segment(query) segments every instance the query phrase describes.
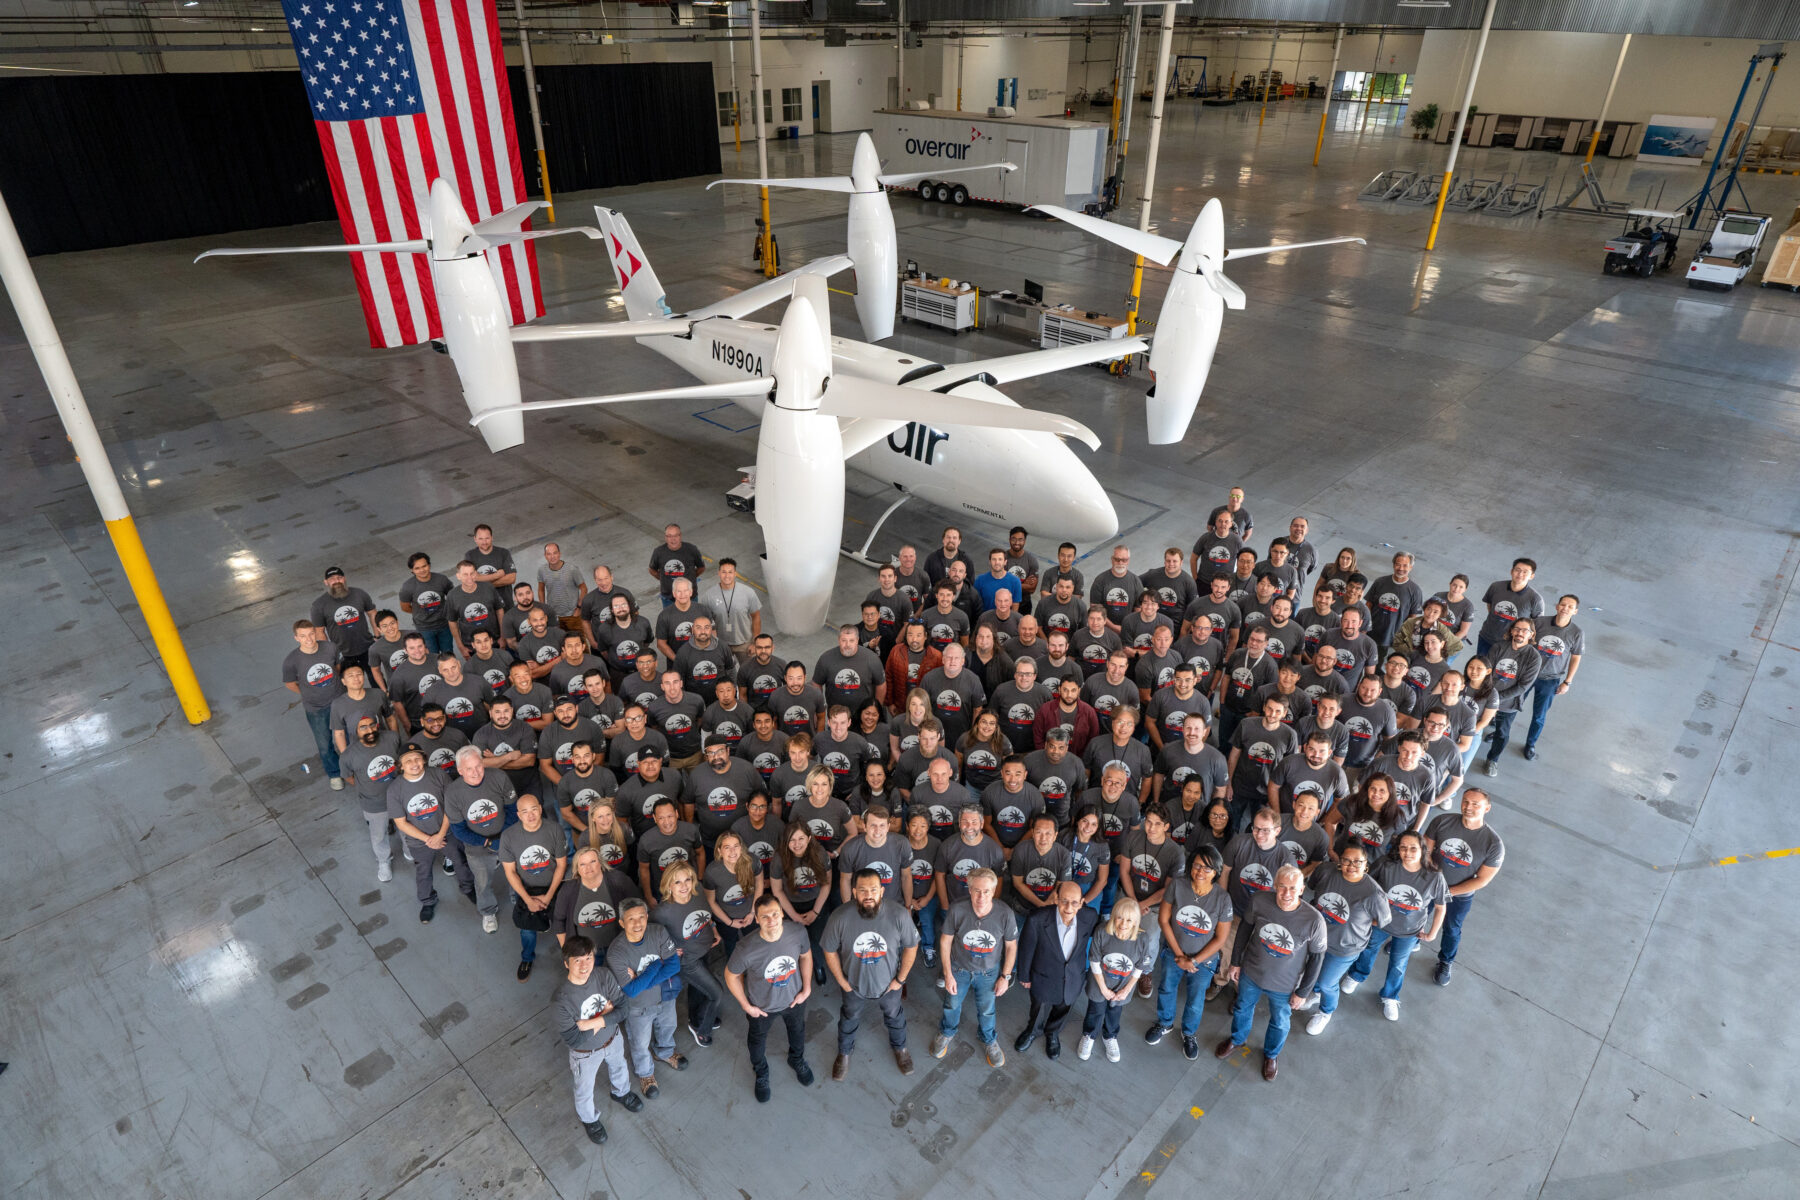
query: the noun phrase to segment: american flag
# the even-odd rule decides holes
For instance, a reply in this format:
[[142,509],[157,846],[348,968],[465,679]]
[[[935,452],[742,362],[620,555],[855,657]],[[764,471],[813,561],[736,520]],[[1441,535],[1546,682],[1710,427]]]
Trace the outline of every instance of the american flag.
[[[472,220],[484,219],[524,201],[524,185],[496,13],[488,0],[282,0],[345,237],[353,243],[423,238],[421,222],[431,184],[440,175],[452,183]],[[370,334],[376,348],[417,344],[442,334],[426,256],[422,254],[352,254],[351,259]],[[529,243],[488,252],[488,260],[516,325],[544,314],[534,251]]]

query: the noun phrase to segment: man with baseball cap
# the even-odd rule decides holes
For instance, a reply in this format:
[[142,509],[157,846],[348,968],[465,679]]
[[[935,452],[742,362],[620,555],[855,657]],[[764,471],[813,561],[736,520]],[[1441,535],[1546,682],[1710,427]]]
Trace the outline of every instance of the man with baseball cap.
[[367,653],[374,640],[374,602],[366,591],[349,586],[342,566],[330,566],[324,574],[325,591],[312,603],[310,616],[321,637],[327,637],[339,648],[343,666],[367,664]]

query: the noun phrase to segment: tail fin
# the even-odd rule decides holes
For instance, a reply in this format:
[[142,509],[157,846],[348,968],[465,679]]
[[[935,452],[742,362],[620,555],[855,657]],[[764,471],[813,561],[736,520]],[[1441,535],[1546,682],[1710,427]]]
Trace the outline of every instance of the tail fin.
[[618,211],[596,206],[597,223],[602,231],[615,277],[629,318],[634,321],[669,317],[673,315],[662,286],[623,214]]

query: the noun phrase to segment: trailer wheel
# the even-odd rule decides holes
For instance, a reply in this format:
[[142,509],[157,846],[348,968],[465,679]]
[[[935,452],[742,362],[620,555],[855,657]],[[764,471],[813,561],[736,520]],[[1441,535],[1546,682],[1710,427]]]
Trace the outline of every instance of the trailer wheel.
[[957,206],[962,206],[966,204],[969,198],[969,194],[965,186],[958,185],[951,191],[950,202]]
[[938,202],[949,202],[951,191],[950,185],[943,183],[937,183],[934,188],[935,198]]
[[923,201],[929,201],[933,198],[934,192],[934,185],[928,180],[919,182],[918,189],[919,198]]

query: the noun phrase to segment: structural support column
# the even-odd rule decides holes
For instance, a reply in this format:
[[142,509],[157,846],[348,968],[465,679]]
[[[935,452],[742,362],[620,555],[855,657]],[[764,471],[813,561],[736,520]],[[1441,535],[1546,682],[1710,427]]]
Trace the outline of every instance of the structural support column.
[[1380,73],[1379,69],[1385,38],[1385,27],[1378,32],[1378,43],[1366,90],[1365,105],[1363,115],[1365,128],[1374,94],[1376,77]]
[[1118,98],[1121,104],[1121,114],[1118,137],[1116,162],[1111,176],[1115,183],[1114,204],[1122,192],[1131,132],[1131,118],[1135,87],[1141,30],[1142,6],[1133,6],[1129,32],[1126,66]]
[[513,0],[522,60],[540,175],[549,221],[555,222],[553,198],[548,172],[537,87],[526,19],[522,0]]
[[[763,99],[763,78],[762,49],[760,37],[760,7],[763,0],[749,0],[751,20],[753,113],[755,122],[759,178],[769,178],[766,144],[767,139]],[[772,226],[768,186],[759,187],[761,228],[761,267],[766,277],[773,277],[778,271]]]
[[[1156,85],[1151,103],[1149,144],[1138,224],[1139,231],[1147,232],[1149,228],[1153,193],[1170,64],[1176,7],[1175,3],[1165,3],[1162,8],[1158,55],[1155,73]],[[1144,258],[1140,255],[1135,257],[1127,320],[1129,335],[1136,335],[1143,276]]]
[[1318,165],[1329,112],[1334,94],[1335,76],[1339,60],[1344,31],[1344,26],[1340,24],[1335,37],[1332,63],[1327,75],[1326,92],[1313,159],[1313,167]]
[[1463,102],[1458,112],[1451,138],[1447,163],[1428,234],[1425,250],[1433,249],[1447,198],[1451,189],[1454,169],[1466,124],[1466,119],[1472,99],[1498,0],[1487,0],[1484,16]]
[[1264,85],[1261,108],[1259,115],[1259,129],[1261,128],[1266,117],[1267,105],[1272,85],[1273,68],[1280,32],[1278,28],[1272,33],[1270,54],[1265,73]]
[[80,388],[4,200],[0,196],[0,274],[74,451],[178,700],[190,724],[199,725],[211,717],[209,709]]
[[1632,38],[1628,32],[1624,37],[1611,78],[1606,91],[1584,161],[1590,163],[1594,159],[1601,134]]
[[[907,107],[904,84],[904,53],[906,34],[906,24],[904,16],[904,0],[896,0],[896,90],[895,103],[897,108],[903,109]],[[754,7],[761,0],[749,0]]]
[[741,153],[741,141],[740,118],[741,98],[736,71],[735,52],[735,40],[729,28],[729,16],[731,9],[727,6],[728,24],[726,41],[728,53],[732,99],[732,115],[734,134],[734,153]]

